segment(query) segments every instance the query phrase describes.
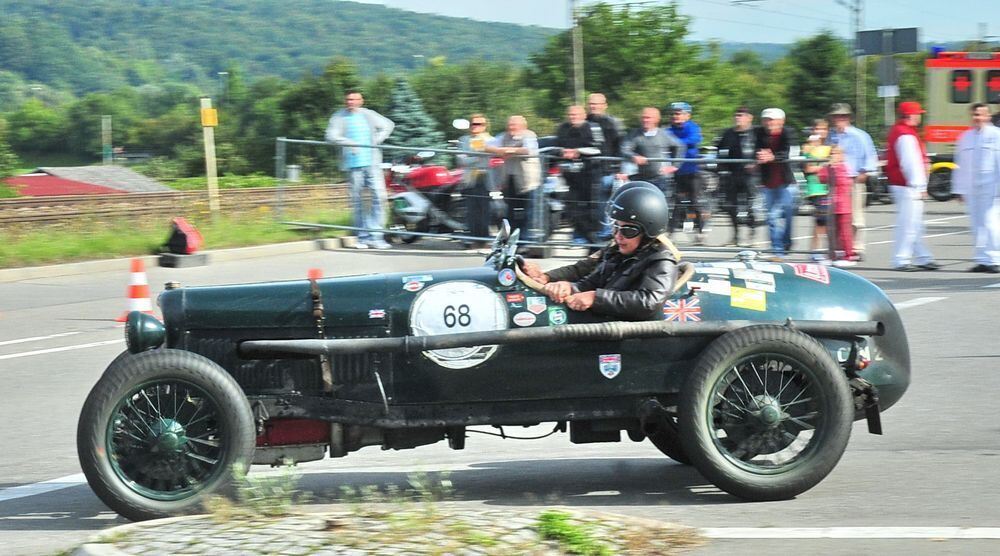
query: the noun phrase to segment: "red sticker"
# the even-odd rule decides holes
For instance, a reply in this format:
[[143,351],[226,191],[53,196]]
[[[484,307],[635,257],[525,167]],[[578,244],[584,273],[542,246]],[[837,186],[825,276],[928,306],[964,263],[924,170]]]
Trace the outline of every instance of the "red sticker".
[[509,303],[522,303],[525,301],[525,297],[523,293],[507,293],[506,296],[506,301]]
[[817,264],[793,264],[794,271],[795,275],[804,278],[828,285],[830,282],[828,269],[825,266]]
[[424,283],[417,281],[410,281],[403,285],[403,289],[410,292],[416,292],[420,290],[424,287]]

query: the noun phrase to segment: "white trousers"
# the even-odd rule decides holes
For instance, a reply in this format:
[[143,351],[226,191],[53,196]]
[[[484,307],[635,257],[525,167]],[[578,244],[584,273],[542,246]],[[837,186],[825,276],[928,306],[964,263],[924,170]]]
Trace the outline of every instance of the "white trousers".
[[894,240],[892,260],[892,266],[897,267],[913,263],[919,265],[933,262],[933,256],[924,243],[923,204],[919,191],[914,187],[892,185],[890,189],[897,212],[896,226],[894,232]]
[[975,263],[989,265],[1000,265],[1000,198],[995,197],[992,190],[984,194],[974,193],[965,197],[970,217],[970,224],[973,237],[974,254],[973,258]]

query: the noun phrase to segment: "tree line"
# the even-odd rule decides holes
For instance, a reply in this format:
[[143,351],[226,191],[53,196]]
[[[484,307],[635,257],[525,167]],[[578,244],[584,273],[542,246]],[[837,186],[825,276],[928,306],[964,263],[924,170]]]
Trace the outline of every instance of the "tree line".
[[[420,99],[436,130],[450,140],[461,133],[449,127],[452,120],[478,111],[487,115],[496,133],[510,114],[524,114],[531,129],[542,135],[552,133],[572,101],[571,37],[568,31],[553,35],[525,64],[479,60],[452,62],[443,57],[431,57],[402,77],[373,71],[344,57],[332,57],[321,71],[293,80],[270,76],[249,82],[242,67],[231,64],[216,96],[221,121],[216,133],[220,173],[273,172],[275,137],[320,139],[330,114],[342,105],[345,90],[359,88],[364,92],[367,106],[385,114],[411,102],[407,88]],[[854,97],[854,63],[844,42],[829,30],[796,42],[786,56],[769,63],[748,50],[724,57],[718,44],[701,45],[689,41],[690,20],[675,4],[617,5],[589,4],[582,15],[586,87],[589,92],[603,92],[608,98],[612,114],[635,126],[642,106],[663,107],[673,101],[685,100],[694,106],[693,118],[710,134],[729,126],[734,108],[746,104],[756,113],[769,106],[785,108],[791,125],[807,126],[813,118],[822,117],[833,102],[852,102]],[[4,140],[15,154],[65,153],[99,160],[101,115],[113,116],[113,144],[131,152],[149,153],[156,157],[146,170],[159,177],[200,175],[204,171],[196,86],[176,82],[159,85],[125,86],[72,99],[32,98],[2,116],[6,123],[0,126],[0,166]],[[901,96],[923,101],[923,54],[902,56]],[[871,67],[867,68],[868,114],[881,114],[881,99],[875,98],[875,78]],[[428,145],[439,140],[428,136]]]

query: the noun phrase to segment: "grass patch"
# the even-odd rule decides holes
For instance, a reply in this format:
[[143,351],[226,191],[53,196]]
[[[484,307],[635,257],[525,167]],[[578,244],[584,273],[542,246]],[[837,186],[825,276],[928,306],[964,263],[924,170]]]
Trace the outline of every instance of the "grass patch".
[[233,466],[233,478],[236,496],[235,501],[219,496],[210,497],[204,505],[216,522],[224,523],[238,519],[242,520],[250,519],[284,517],[292,514],[294,505],[308,502],[308,496],[297,488],[302,473],[298,473],[291,462],[285,462],[277,474],[249,476],[239,465]]
[[614,553],[607,545],[597,540],[587,526],[575,522],[569,514],[553,510],[549,510],[540,514],[538,518],[538,532],[543,539],[557,541],[566,553],[587,556],[610,556]]
[[0,182],[0,199],[13,198],[20,197],[19,193],[11,186],[5,183]]
[[[259,187],[277,187],[278,181],[273,177],[259,173],[247,175],[225,175],[218,178],[219,189],[261,188]],[[161,182],[176,190],[186,191],[193,190],[207,190],[207,178],[203,176],[198,177],[191,177],[171,179],[159,178]]]
[[[5,231],[0,242],[0,268],[31,266],[64,262],[145,255],[158,253],[169,236],[170,221],[166,219],[136,221],[120,219],[103,223],[83,224],[39,229],[27,227]],[[302,240],[302,234],[275,220],[271,210],[263,207],[256,212],[219,217],[215,222],[208,216],[188,218],[202,233],[205,242],[204,249],[230,248]],[[286,219],[331,224],[349,224],[350,217],[349,211],[304,211],[296,214],[286,214]],[[331,237],[345,234],[335,230],[315,231],[313,237]]]

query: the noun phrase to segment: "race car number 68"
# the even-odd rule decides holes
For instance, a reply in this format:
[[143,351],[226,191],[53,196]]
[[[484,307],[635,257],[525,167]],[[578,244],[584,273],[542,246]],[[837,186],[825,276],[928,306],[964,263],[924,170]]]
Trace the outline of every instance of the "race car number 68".
[[[506,303],[493,289],[481,283],[470,281],[449,281],[435,284],[418,293],[410,309],[410,328],[413,336],[420,336],[460,332],[480,332],[506,329],[509,318]],[[496,352],[498,345],[488,345],[434,350],[423,353],[430,359],[442,367],[453,369],[471,368],[490,358]]]
[[448,328],[452,328],[456,326],[467,327],[471,324],[472,320],[469,305],[463,304],[458,306],[456,314],[456,308],[451,305],[446,306],[443,313],[444,323]]

